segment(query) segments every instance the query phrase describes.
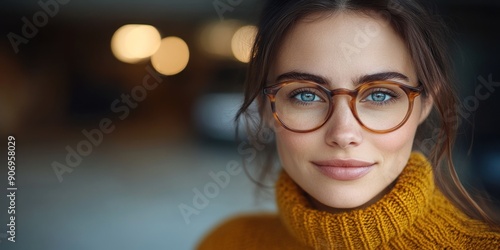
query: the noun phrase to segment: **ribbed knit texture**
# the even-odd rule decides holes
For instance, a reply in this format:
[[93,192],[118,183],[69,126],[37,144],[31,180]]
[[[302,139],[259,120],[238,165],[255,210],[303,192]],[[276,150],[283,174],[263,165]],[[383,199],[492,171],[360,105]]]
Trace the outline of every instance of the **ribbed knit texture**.
[[218,227],[200,244],[199,249],[482,249],[500,249],[500,233],[493,232],[483,223],[469,218],[458,209],[453,206],[435,186],[431,166],[424,156],[418,153],[412,153],[408,163],[391,191],[374,204],[362,209],[336,214],[316,210],[312,206],[303,190],[283,171],[277,183],[276,192],[279,215],[260,215],[244,216],[233,219]]

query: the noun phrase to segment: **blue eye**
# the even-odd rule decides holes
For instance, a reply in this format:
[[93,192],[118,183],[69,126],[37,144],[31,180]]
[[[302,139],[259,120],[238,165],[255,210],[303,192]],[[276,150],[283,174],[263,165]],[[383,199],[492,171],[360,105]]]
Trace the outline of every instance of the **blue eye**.
[[387,93],[380,91],[374,91],[376,92],[372,92],[367,98],[368,101],[381,102],[385,102],[393,98],[392,97],[392,96]]
[[313,93],[304,91],[304,92],[299,93],[295,95],[294,94],[294,98],[300,101],[305,102],[309,102],[320,101],[321,99],[319,96]]

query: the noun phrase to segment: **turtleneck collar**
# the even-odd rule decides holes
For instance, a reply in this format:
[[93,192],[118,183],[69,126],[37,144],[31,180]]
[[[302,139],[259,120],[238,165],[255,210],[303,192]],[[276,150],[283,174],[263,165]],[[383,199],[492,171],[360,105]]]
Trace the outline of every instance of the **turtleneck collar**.
[[435,187],[431,165],[421,153],[412,153],[406,166],[398,178],[392,190],[375,203],[365,208],[342,213],[334,214],[314,209],[303,190],[283,171],[276,185],[276,192],[278,207],[282,221],[293,236],[306,245],[318,249],[348,248],[353,249],[372,249],[384,244],[391,239],[400,235],[413,224],[418,217],[423,215],[427,212]]

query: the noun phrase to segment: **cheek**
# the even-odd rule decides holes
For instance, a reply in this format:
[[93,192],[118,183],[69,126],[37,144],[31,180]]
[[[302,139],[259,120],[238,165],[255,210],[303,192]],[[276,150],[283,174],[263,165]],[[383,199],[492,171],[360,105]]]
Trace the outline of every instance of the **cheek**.
[[314,140],[311,135],[313,135],[308,133],[303,134],[299,133],[296,133],[277,127],[278,128],[275,132],[276,137],[276,144],[280,160],[284,168],[297,165],[302,165],[299,163],[307,158],[308,152],[312,150],[316,147],[313,142],[319,140]]
[[278,128],[278,131],[275,131],[276,138],[276,142],[278,153],[280,154],[280,158],[283,161],[291,155],[295,155],[296,151],[297,153],[301,151],[301,147],[300,138],[297,138],[286,131],[280,131]]
[[407,126],[404,126],[399,129],[393,132],[386,134],[380,135],[380,137],[376,137],[376,139],[372,141],[373,146],[379,150],[383,154],[392,153],[396,153],[402,151],[407,151],[411,150],[413,143],[413,138],[415,133],[414,129]]
[[419,122],[420,109],[415,109],[411,116],[409,118],[407,122],[400,128],[395,131],[385,134],[377,135],[372,142],[373,146],[379,150],[387,157],[388,154],[395,153],[404,153],[400,155],[404,156],[410,153],[412,149],[414,139]]

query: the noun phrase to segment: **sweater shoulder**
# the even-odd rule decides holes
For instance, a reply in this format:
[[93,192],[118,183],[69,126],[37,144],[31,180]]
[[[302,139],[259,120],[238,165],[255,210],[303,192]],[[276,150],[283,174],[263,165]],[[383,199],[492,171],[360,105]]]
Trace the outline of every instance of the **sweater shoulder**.
[[[432,207],[427,215],[422,217],[416,224],[419,232],[423,232],[422,238],[417,241],[420,245],[427,240],[433,239],[429,243],[434,246],[441,244],[444,248],[448,247],[464,249],[500,249],[500,233],[488,226],[485,222],[474,219],[470,217],[449,201],[440,191],[436,191],[434,202]],[[417,231],[412,231],[411,234],[418,235]]]
[[[206,235],[198,245],[197,249],[201,250],[222,249],[264,249],[294,249],[299,244],[289,244],[296,241],[288,232],[281,222],[277,214],[254,214],[250,215],[242,215],[235,217],[229,219],[217,226]],[[285,241],[290,247],[279,245]]]

